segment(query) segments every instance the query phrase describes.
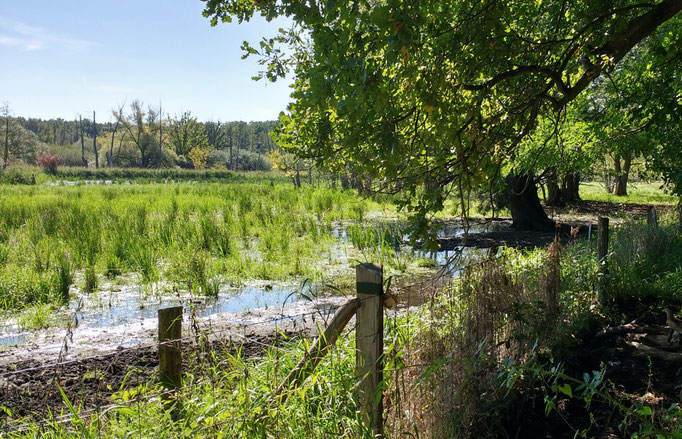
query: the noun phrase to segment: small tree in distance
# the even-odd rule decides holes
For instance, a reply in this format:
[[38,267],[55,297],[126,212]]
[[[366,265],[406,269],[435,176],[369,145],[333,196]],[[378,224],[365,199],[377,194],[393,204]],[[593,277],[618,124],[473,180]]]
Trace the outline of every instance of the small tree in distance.
[[44,169],[46,173],[56,175],[59,164],[59,158],[57,155],[49,153],[45,153],[36,157],[36,160],[39,166],[40,166]]
[[197,170],[205,168],[210,151],[207,147],[195,147],[189,151],[188,155],[193,164],[195,170]]

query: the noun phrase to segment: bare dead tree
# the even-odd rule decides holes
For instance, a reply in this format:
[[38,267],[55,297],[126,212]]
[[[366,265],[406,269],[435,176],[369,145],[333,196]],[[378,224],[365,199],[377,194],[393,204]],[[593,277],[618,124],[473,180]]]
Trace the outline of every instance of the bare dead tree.
[[[112,134],[110,149],[108,153],[106,154],[107,158],[107,165],[111,168],[113,168],[113,155],[115,138],[118,128],[120,124],[120,117],[122,117],[122,113],[126,103],[126,100],[120,106],[117,113],[114,109],[113,114],[116,120]],[[120,143],[119,145],[119,157],[120,155]]]
[[5,103],[1,109],[2,110],[2,114],[5,119],[5,134],[4,153],[2,169],[6,169],[8,160],[9,146],[9,126],[10,116],[11,112],[10,111],[9,104]]
[[161,102],[159,104],[159,156],[162,162],[163,160],[163,151],[162,144],[163,146],[162,138],[163,128],[162,130],[163,122],[163,116]]
[[84,130],[82,121],[82,117],[79,113],[79,121],[80,135],[82,151],[82,162],[85,167],[88,167],[88,162],[85,157],[85,151],[84,134]]
[[93,113],[93,124],[94,128],[93,137],[93,147],[95,158],[95,162],[96,170],[99,166],[99,162],[98,159],[99,157],[96,140],[97,142],[97,134],[96,115],[94,110]]

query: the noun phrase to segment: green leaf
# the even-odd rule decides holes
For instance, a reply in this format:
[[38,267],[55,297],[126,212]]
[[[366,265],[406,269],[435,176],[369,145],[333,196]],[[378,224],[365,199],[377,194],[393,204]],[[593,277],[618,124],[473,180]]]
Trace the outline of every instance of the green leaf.
[[571,386],[567,383],[563,384],[565,385],[559,387],[558,390],[566,395],[573,398]]
[[636,413],[642,416],[649,416],[653,415],[653,412],[650,406],[644,406],[644,407],[636,411]]

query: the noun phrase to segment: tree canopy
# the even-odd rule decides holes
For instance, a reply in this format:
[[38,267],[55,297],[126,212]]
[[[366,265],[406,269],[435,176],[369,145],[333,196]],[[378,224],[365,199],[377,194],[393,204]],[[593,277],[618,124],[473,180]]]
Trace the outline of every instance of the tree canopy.
[[[417,214],[418,223],[424,224],[427,214],[442,209],[445,197],[453,189],[461,194],[472,188],[486,186],[511,173],[521,145],[543,117],[559,113],[604,73],[613,72],[630,51],[669,21],[679,24],[682,0],[668,0],[644,3],[631,0],[600,1],[570,0],[556,2],[477,0],[384,1],[288,0],[206,0],[204,15],[211,18],[211,23],[248,20],[258,13],[268,19],[280,16],[292,17],[294,25],[255,46],[244,42],[245,56],[256,55],[265,68],[259,76],[274,80],[292,72],[294,79],[293,102],[281,118],[282,128],[279,139],[305,157],[313,158],[332,168],[351,162],[358,169],[379,179],[397,181],[408,196],[404,204]],[[653,48],[642,46],[643,53]]]

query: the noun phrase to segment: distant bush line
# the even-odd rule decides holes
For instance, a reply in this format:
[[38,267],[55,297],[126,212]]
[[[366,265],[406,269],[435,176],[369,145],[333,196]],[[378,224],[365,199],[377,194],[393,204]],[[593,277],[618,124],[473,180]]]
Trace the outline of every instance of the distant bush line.
[[49,181],[85,181],[96,180],[122,182],[126,181],[147,182],[185,181],[216,182],[234,182],[258,180],[276,180],[285,179],[284,175],[278,172],[265,172],[259,171],[239,172],[224,170],[197,170],[176,168],[168,169],[122,168],[101,168],[97,169],[78,167],[60,167],[53,175],[48,175],[40,168],[32,166],[20,166],[16,167],[10,167],[0,173],[0,184],[30,184],[43,183]]

